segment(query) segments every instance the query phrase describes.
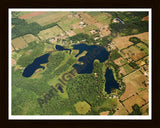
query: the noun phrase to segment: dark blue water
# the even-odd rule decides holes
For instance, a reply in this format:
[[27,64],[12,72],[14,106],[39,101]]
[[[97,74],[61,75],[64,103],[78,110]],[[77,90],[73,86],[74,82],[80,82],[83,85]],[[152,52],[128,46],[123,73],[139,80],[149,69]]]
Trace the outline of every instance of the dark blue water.
[[74,64],[73,66],[76,70],[78,74],[92,73],[93,69],[93,63],[95,59],[97,59],[101,62],[103,62],[108,59],[109,55],[109,54],[108,50],[107,52],[105,48],[97,45],[90,45],[82,44],[78,44],[76,45],[72,45],[73,47],[73,49],[78,50],[79,50],[79,53],[74,57],[76,57],[82,53],[83,51],[87,51],[87,54],[86,55],[79,58],[78,61],[83,62],[83,65],[78,64]]
[[105,75],[106,82],[105,85],[105,92],[106,90],[107,94],[110,94],[113,88],[114,89],[119,89],[119,85],[115,79],[114,78],[113,73],[111,69],[107,68]]
[[56,47],[55,47],[58,51],[69,50],[71,54],[71,49],[67,49],[60,45],[56,45]]
[[50,54],[48,53],[43,55],[39,57],[38,57],[34,60],[32,64],[28,65],[24,70],[23,74],[21,74],[25,77],[29,77],[32,76],[33,73],[39,68],[43,68],[43,69],[46,67],[39,65],[41,64],[48,63],[48,58]]
[[118,18],[115,19],[121,23],[123,22]]

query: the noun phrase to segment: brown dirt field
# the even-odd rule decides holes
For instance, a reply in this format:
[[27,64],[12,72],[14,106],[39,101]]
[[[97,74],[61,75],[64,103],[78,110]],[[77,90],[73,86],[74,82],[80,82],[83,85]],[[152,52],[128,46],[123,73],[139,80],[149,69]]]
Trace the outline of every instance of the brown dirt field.
[[147,103],[149,100],[149,94],[148,89],[145,89],[145,90],[139,93],[139,96],[145,100]]
[[109,112],[111,111],[103,111],[105,112],[101,112],[100,115],[109,115]]
[[119,110],[115,110],[117,111],[113,114],[116,115],[128,115],[128,113],[121,103],[120,104],[119,100],[117,100],[117,109]]
[[149,115],[147,114],[150,113],[145,111],[149,108],[149,104],[147,104],[141,108],[141,110],[144,116],[145,115]]
[[141,60],[140,60],[135,63],[139,65],[137,66],[143,66],[145,63],[145,61]]
[[125,82],[126,88],[124,94],[120,97],[120,101],[121,99],[122,101],[126,99],[135,94],[137,90],[131,82]]
[[125,61],[122,57],[118,57],[120,58],[114,60],[114,63],[118,65],[119,66],[123,65],[124,63],[125,65]]
[[142,21],[148,21],[149,20],[149,16],[146,16],[142,18]]
[[134,44],[128,40],[130,39],[128,38],[133,37],[137,37],[143,41],[144,42],[148,44],[149,37],[149,33],[148,32],[144,32],[144,33],[134,35],[126,36],[121,37],[119,36],[112,41],[113,42],[115,42],[115,44],[117,47],[118,48],[121,50],[122,49],[128,47],[128,46]]
[[136,70],[136,71],[124,77],[123,80],[126,85],[126,89],[124,93],[120,98],[121,101],[122,99],[122,101],[126,99],[134,94],[136,94],[137,91],[137,93],[141,92],[137,89],[141,88],[145,88],[143,89],[147,88],[141,83],[147,79],[139,70]]
[[43,12],[35,12],[25,15],[18,17],[21,19],[27,19],[27,18],[36,16],[47,12],[45,11],[41,11]]
[[115,42],[115,46],[120,50],[129,46],[133,44],[133,43],[129,41],[129,38],[132,36],[126,36],[124,37],[119,37],[115,38],[112,42]]
[[139,104],[137,105],[141,106],[146,103],[145,102],[145,101],[141,99],[138,95],[136,95],[132,97],[123,102],[123,103],[125,106],[125,107],[129,112],[130,113],[133,111],[132,106],[135,104]]
[[119,70],[120,72],[118,73],[123,73],[121,74],[126,75],[126,73],[123,67],[120,67]]
[[26,47],[27,46],[28,46],[25,42],[23,38],[21,37],[19,37],[14,39],[13,38],[12,43],[16,50],[18,50]]
[[146,32],[139,34],[133,36],[139,37],[137,38],[141,39],[141,41],[146,42],[144,43],[149,44],[149,32]]
[[136,47],[134,46],[132,46],[127,49],[124,49],[123,52],[124,53],[126,54],[134,60],[136,61],[137,60],[141,58],[147,54],[143,51],[142,51]]

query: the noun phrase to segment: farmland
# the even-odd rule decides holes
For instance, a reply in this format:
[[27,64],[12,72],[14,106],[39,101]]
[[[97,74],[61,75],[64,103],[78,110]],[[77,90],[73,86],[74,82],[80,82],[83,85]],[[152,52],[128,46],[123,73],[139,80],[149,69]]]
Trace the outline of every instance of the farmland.
[[131,73],[134,69],[130,66],[127,64],[122,67],[120,67],[119,71],[120,69],[120,73],[122,73],[124,75]]
[[70,14],[70,12],[45,12],[47,13],[43,13],[39,15],[32,17],[30,17],[26,19],[27,23],[31,23],[35,22],[42,26],[50,24],[54,22],[58,22],[59,20],[65,16]]
[[[42,12],[14,12],[12,18],[12,68],[12,114],[15,115],[130,115],[148,115],[149,93],[149,71],[148,67],[149,61],[149,33],[147,29],[148,20],[142,21],[143,17],[148,15],[144,12],[140,13],[130,12],[131,13],[119,12],[49,12],[44,11]],[[74,50],[72,45],[81,44],[81,43],[89,45],[98,45],[105,48],[109,53],[109,58],[103,63],[97,60],[93,61],[93,69],[92,73],[87,74],[78,74],[73,67],[74,64],[84,64],[78,59],[81,59],[87,55],[87,51],[82,52],[79,56],[75,57],[80,50]],[[46,63],[40,65],[45,67],[37,69],[31,77],[27,78],[23,77],[22,74],[24,70],[28,65],[32,64],[35,59],[47,53],[51,54],[50,55],[47,63]],[[119,89],[112,88],[111,94],[105,91],[105,72],[107,68],[112,69],[114,78],[119,83]],[[63,46],[64,48],[71,49],[71,53],[68,51],[59,51],[55,48],[57,44]],[[116,17],[123,21],[122,23],[113,21]]]
[[138,70],[124,77],[123,79],[126,84],[126,89],[124,93],[121,97],[120,99],[123,101],[124,100],[133,95],[137,92],[138,93],[139,91],[140,93],[139,88],[145,89],[146,88],[144,84],[143,85],[143,80],[144,82],[147,78]]
[[135,61],[140,59],[146,55],[145,51],[142,51],[138,48],[134,46],[132,46],[128,48],[123,50],[122,52],[126,55],[127,55],[133,59]]
[[23,38],[27,44],[28,43],[29,43],[34,41],[39,42],[39,39],[31,34],[26,34],[28,35],[24,35]]
[[12,43],[16,50],[18,50],[26,47],[27,45],[23,38],[22,37],[18,37],[20,38],[17,38],[13,40],[12,39]]
[[63,28],[64,31],[69,31],[71,29],[71,25],[73,25],[80,22],[80,20],[79,19],[75,17],[70,17],[72,18],[64,18],[66,19],[59,21],[61,22],[56,23],[62,28]]
[[48,38],[56,36],[62,33],[63,32],[59,27],[55,26],[53,27],[51,27],[51,28],[40,31],[40,33],[38,33],[38,35],[42,41],[43,40],[48,39]]

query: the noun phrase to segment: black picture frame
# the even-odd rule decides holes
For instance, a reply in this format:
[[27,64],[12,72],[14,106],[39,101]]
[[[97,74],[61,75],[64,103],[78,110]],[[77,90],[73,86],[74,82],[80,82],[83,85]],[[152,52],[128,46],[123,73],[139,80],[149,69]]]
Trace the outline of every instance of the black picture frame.
[[[159,26],[160,18],[160,4],[158,0],[133,0],[131,1],[125,0],[79,0],[81,1],[76,0],[72,0],[68,1],[64,0],[57,1],[53,0],[44,0],[46,1],[39,0],[35,1],[31,0],[2,0],[1,3],[0,13],[1,17],[0,23],[1,27],[1,40],[0,44],[1,52],[1,59],[0,63],[1,71],[1,79],[0,90],[1,98],[0,96],[1,101],[0,106],[0,118],[1,124],[5,128],[18,128],[22,127],[27,128],[39,128],[46,127],[44,128],[61,127],[76,127],[74,128],[83,127],[111,127],[111,128],[118,127],[134,127],[155,128],[160,126],[160,109],[159,111],[160,105],[160,86],[159,88],[160,83],[158,79],[159,75],[158,76],[159,70],[158,66],[159,58],[158,50],[159,42],[158,44],[159,38],[158,39],[159,33],[160,24]],[[151,8],[152,10],[152,120],[9,120],[8,117],[8,9],[11,8]]]

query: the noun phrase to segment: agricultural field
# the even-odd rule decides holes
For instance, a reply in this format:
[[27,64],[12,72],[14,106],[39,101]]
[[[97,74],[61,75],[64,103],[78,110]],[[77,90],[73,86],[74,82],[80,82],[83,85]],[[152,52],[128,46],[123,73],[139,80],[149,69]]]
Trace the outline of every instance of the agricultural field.
[[147,32],[143,32],[145,33],[137,34],[136,37],[137,37],[142,41],[148,45],[149,43],[149,33]]
[[128,115],[128,113],[126,109],[122,104],[122,103],[119,102],[119,98],[117,101],[118,105],[117,103],[116,113],[115,111],[114,115]]
[[120,69],[120,73],[123,73],[121,74],[126,75],[130,73],[134,70],[132,67],[127,64],[125,65],[121,67],[120,67],[119,71]]
[[18,11],[20,12],[16,12],[12,13],[12,17],[19,17],[20,18],[22,16],[27,15],[31,13],[33,13],[33,11]]
[[87,102],[83,101],[84,102],[79,102],[74,105],[76,107],[76,111],[80,114],[85,114],[92,109],[91,108],[91,107]]
[[18,50],[24,48],[28,46],[24,39],[21,37],[17,38],[12,40],[12,44],[16,50]]
[[96,20],[104,25],[104,26],[110,24],[111,19],[108,14],[104,13],[101,13],[101,14],[94,16],[93,16]]
[[64,32],[57,26],[55,26],[53,27],[45,30],[39,31],[41,32],[37,35],[39,36],[41,40],[45,40],[52,37],[56,36]]
[[[113,42],[114,42],[116,47],[120,50],[126,48],[131,45],[133,45],[133,43],[129,41],[129,38],[132,36],[127,36],[123,37],[118,37],[113,40]],[[123,43],[122,44],[122,42],[123,42]]]
[[64,31],[68,31],[71,30],[71,25],[73,25],[77,23],[80,23],[80,20],[79,19],[75,17],[70,17],[72,18],[64,18],[66,19],[59,21],[61,22],[56,23],[62,28],[63,28]]
[[134,104],[138,104],[139,107],[140,105],[140,107],[146,103],[142,98],[137,95],[135,95],[125,101],[123,103],[125,107],[128,111],[130,114],[133,110],[132,107]]
[[132,60],[136,61],[140,59],[145,56],[146,56],[146,53],[143,51],[142,51],[138,48],[134,46],[132,46],[128,48],[121,51],[126,55],[128,55],[131,59],[132,57]]
[[144,84],[142,83],[146,80],[147,80],[146,76],[142,74],[139,70],[136,70],[136,71],[124,77],[123,78],[124,84],[125,82],[126,88],[124,94],[120,97],[120,101],[121,99],[122,101],[128,98],[133,95],[135,95],[135,94],[140,92],[141,91],[140,88],[142,88],[142,90],[146,88]]
[[148,47],[144,44],[143,43],[139,43],[135,45],[142,51],[146,51],[145,52],[148,56],[149,52]]
[[23,38],[27,44],[31,42],[36,41],[38,44],[39,40],[39,39],[33,35],[31,34],[26,34],[28,35],[24,35]]
[[98,29],[98,27],[94,25],[89,25],[83,28],[83,30],[84,30],[86,34],[91,35],[92,33],[90,31]]
[[114,63],[118,65],[119,66],[121,66],[127,63],[127,61],[121,57],[119,58],[114,60]]
[[142,110],[143,115],[148,115],[149,114],[149,110],[148,107],[149,109],[149,104],[147,104],[141,107],[141,112]]
[[30,17],[26,19],[27,23],[31,23],[35,22],[42,26],[44,26],[50,24],[54,22],[58,22],[60,20],[65,16],[69,15],[71,13],[69,12],[45,12],[47,13],[43,13],[39,15],[32,17]]
[[19,16],[20,19],[27,19],[28,18],[37,16],[41,14],[45,13],[47,12],[27,12],[22,15],[21,13],[22,16]]

